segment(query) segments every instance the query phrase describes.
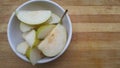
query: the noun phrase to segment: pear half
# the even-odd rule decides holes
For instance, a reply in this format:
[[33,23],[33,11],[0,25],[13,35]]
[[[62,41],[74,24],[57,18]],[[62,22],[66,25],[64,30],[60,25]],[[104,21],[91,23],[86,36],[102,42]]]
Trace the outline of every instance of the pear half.
[[45,56],[52,57],[58,55],[63,49],[66,43],[67,36],[66,31],[66,29],[60,24],[58,24],[51,32],[38,46],[38,50],[39,48]]
[[57,15],[53,13],[52,14],[50,18],[47,22],[50,24],[55,24],[60,22],[60,17]]
[[32,28],[33,30],[33,27],[27,24],[21,22],[20,25],[20,30],[23,32],[27,32],[31,30]]
[[37,39],[36,31],[35,30],[31,30],[31,31],[23,35],[23,37],[25,40],[30,46],[30,47],[34,47],[41,41]]
[[52,25],[48,24],[46,25],[40,26],[37,31],[37,38],[42,39],[44,39],[52,30],[56,25]]
[[25,55],[26,52],[29,47],[30,46],[26,43],[28,42],[22,42],[16,46],[18,47],[16,48],[18,52],[24,55]]
[[29,48],[26,53],[26,57],[29,59],[33,66],[34,65],[37,63],[38,59],[39,60],[44,57],[44,56],[41,51],[36,48]]
[[50,10],[46,10],[32,11],[22,10],[20,11],[16,11],[16,15],[19,20],[27,24],[32,25],[36,25],[46,22],[51,16],[51,11]]

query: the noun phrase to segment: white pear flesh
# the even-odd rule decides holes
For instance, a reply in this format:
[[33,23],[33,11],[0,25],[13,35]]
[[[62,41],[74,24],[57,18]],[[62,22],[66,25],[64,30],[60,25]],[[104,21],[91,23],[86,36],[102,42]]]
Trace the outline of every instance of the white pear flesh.
[[47,24],[49,25],[44,25],[38,28],[37,33],[37,38],[40,39],[44,39],[52,30],[56,25],[51,25]]
[[16,15],[19,20],[27,24],[31,25],[35,25],[40,24],[45,22],[50,18],[52,13],[51,12],[50,10],[46,10],[32,11],[22,10],[20,11],[16,11]]
[[48,19],[48,23],[53,24],[61,22],[60,21],[60,17],[57,15],[53,13],[52,14],[49,20]]
[[29,47],[33,47],[34,43],[35,45],[36,37],[36,31],[35,30],[31,30],[30,32],[25,35],[24,36],[25,41],[31,46]]
[[31,30],[32,28],[33,30],[33,27],[27,24],[21,22],[20,24],[20,28],[21,32],[27,32]]
[[38,46],[38,49],[40,49],[44,55],[49,57],[53,57],[57,55],[62,51],[65,46],[67,38],[67,36],[66,29],[60,24],[58,24],[51,32]]
[[26,43],[28,42],[22,42],[16,46],[18,47],[16,48],[18,52],[24,55],[25,55],[26,52],[29,47],[30,46]]
[[23,32],[22,35],[23,39],[25,39],[25,36],[30,32]]
[[26,57],[29,59],[33,66],[34,65],[38,62],[36,61],[39,61],[42,57],[43,59],[43,55],[41,51],[36,48],[30,48],[28,52],[27,50],[28,53],[26,53]]

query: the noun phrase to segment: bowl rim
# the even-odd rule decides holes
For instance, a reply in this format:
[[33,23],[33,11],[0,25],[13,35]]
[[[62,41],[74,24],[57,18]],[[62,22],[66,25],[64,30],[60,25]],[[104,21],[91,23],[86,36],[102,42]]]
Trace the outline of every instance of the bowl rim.
[[[42,63],[46,63],[54,60],[61,56],[67,49],[71,41],[72,37],[72,24],[69,16],[67,15],[69,14],[66,14],[67,20],[68,18],[68,22],[70,29],[69,30],[69,34],[66,44],[64,48],[58,55],[53,58],[48,59],[50,60],[44,61],[40,61],[40,59],[37,63],[41,64]],[[15,16],[15,12],[13,12],[12,15],[11,15],[8,23],[7,34],[9,44],[13,52],[20,58],[25,61],[29,62],[29,61],[25,59],[20,55],[17,53],[15,49],[13,44],[12,43],[11,36],[10,38],[10,33],[11,29],[10,31],[11,23],[13,22],[11,22],[14,16]],[[16,10],[18,11],[18,10],[26,5],[27,5],[33,2],[42,2],[42,1],[43,0],[39,1],[41,0],[37,1],[39,0],[31,0],[26,2],[25,2],[19,6],[18,6]],[[63,11],[65,11],[60,5],[52,1],[46,1],[48,0],[44,1],[43,2],[49,2],[49,3],[54,5],[61,9]]]

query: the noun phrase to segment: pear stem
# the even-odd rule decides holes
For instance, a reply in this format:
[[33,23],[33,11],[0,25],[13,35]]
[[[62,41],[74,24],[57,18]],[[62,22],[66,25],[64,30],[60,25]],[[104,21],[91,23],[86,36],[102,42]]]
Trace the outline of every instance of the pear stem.
[[60,24],[62,24],[62,21],[64,17],[68,11],[67,9],[66,9],[60,20]]

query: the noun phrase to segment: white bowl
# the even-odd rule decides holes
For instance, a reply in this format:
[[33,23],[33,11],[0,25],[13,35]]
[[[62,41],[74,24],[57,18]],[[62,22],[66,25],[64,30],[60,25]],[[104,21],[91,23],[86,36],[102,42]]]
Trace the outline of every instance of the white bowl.
[[[15,14],[15,12],[13,12],[12,16],[11,16],[9,21],[7,33],[8,35],[8,40],[10,44],[10,46],[15,54],[22,59],[28,62],[30,61],[27,59],[27,58],[16,51],[16,45],[23,41],[20,29],[19,28],[19,23],[20,25],[19,21],[20,22],[17,18]],[[21,5],[16,9],[16,11],[23,10],[38,10],[45,9],[50,10],[54,13],[61,17],[61,16],[64,12],[65,10],[60,6],[56,3],[52,1],[47,1],[43,0],[45,1],[28,1]],[[72,34],[72,28],[71,21],[68,15],[67,13],[63,20],[63,24],[65,27],[67,31],[67,40],[66,44],[64,48],[61,52],[61,54],[60,52],[57,56],[50,58],[44,58],[38,61],[37,63],[44,63],[49,62],[56,59],[57,58],[63,54],[68,47],[71,40]]]

